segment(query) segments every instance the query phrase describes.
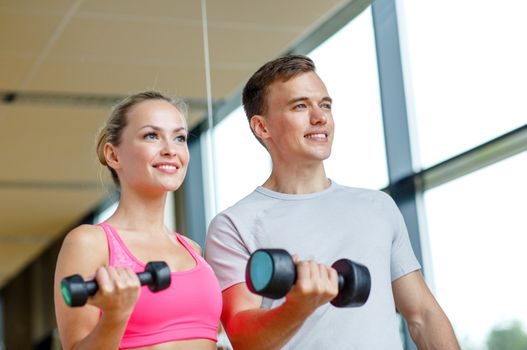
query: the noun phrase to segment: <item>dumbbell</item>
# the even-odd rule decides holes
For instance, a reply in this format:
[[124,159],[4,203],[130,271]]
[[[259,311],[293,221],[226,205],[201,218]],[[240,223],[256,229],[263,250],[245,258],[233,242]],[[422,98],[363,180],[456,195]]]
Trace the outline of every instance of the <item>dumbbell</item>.
[[[280,249],[258,249],[251,256],[246,267],[245,277],[247,286],[251,292],[272,299],[279,299],[285,296],[296,281],[297,276],[296,267],[291,256],[286,250]],[[364,305],[369,297],[371,286],[371,277],[367,267],[347,259],[340,259],[331,266],[338,272],[338,294],[335,298],[331,300],[331,304],[337,307],[358,307]]]
[[[98,285],[96,280],[92,280],[84,281],[80,275],[76,274],[62,279],[61,284],[61,289],[62,295],[67,305],[74,307],[82,306],[86,304],[88,297],[92,296],[98,291]],[[147,285],[152,292],[156,292],[168,288],[171,282],[171,273],[167,263],[160,261],[155,262],[150,262],[146,264],[144,272],[137,273],[141,285]]]

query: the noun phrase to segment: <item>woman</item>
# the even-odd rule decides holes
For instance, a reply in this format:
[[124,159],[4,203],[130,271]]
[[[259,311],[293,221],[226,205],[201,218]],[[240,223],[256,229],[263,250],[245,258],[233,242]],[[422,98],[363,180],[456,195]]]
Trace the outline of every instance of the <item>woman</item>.
[[[144,92],[128,97],[116,106],[98,138],[97,151],[100,162],[109,168],[115,183],[120,189],[120,200],[116,212],[101,225],[81,225],[70,232],[65,238],[58,258],[55,275],[55,309],[63,349],[115,349],[119,348],[164,349],[190,349],[207,350],[214,349],[221,310],[221,294],[217,280],[210,268],[201,256],[201,249],[192,241],[168,229],[164,224],[164,209],[167,193],[178,189],[184,180],[189,159],[187,141],[186,108],[182,102],[170,99],[156,92]],[[100,290],[82,307],[73,308],[66,305],[61,294],[60,283],[63,278],[73,274],[80,274],[86,279],[95,278]],[[153,294],[146,286],[141,287],[136,272],[142,272],[149,261],[166,261],[171,271],[171,283],[168,289]]]

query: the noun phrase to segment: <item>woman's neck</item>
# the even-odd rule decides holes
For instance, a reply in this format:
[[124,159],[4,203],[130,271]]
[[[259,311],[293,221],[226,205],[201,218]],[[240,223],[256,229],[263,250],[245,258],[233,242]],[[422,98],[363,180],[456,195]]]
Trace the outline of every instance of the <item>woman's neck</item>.
[[108,221],[112,224],[126,230],[149,232],[160,232],[165,230],[164,217],[166,198],[166,193],[159,196],[144,196],[136,192],[128,191],[122,191],[118,206],[115,212]]

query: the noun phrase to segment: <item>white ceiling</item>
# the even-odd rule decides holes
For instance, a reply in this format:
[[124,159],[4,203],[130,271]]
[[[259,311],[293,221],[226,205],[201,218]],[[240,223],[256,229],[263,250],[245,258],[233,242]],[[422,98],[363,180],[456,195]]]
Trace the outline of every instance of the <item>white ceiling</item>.
[[[0,287],[6,283],[42,251],[51,242],[75,224],[101,201],[108,193],[103,183],[108,182],[107,174],[98,167],[94,150],[95,134],[109,113],[109,105],[106,100],[146,89],[155,89],[187,99],[190,103],[189,126],[196,126],[205,117],[206,84],[201,0],[0,0],[0,99],[0,131]],[[229,98],[237,92],[252,72],[264,62],[285,52],[347,4],[350,0],[267,0],[209,0],[206,4],[212,99],[216,101]]]

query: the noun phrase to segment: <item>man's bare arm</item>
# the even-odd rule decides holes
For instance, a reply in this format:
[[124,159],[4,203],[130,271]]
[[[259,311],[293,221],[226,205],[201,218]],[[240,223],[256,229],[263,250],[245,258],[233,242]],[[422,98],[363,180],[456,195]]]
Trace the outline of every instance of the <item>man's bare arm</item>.
[[450,322],[440,306],[428,288],[420,272],[415,271],[398,279],[392,283],[393,290],[396,306],[408,323],[410,334],[417,346],[421,350],[437,349],[446,350],[459,350],[460,348],[452,327]]
[[222,321],[231,342],[235,349],[268,350],[280,349],[291,339],[301,327],[307,318],[321,305],[326,303],[335,297],[338,291],[337,272],[332,268],[312,262],[298,262],[297,267],[297,281],[286,297],[286,301],[281,306],[269,310],[260,308],[262,297],[251,293],[245,283],[239,283],[223,291],[223,304]]

